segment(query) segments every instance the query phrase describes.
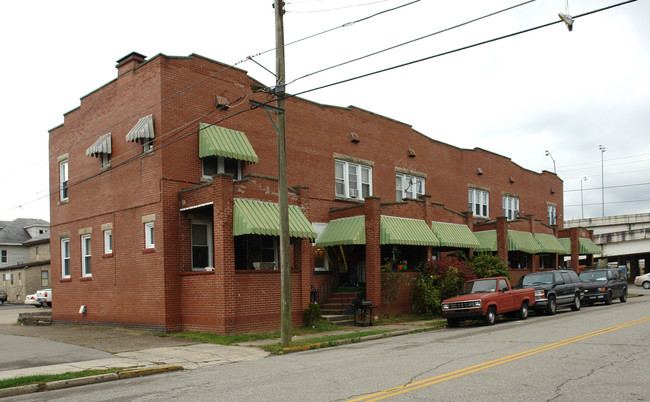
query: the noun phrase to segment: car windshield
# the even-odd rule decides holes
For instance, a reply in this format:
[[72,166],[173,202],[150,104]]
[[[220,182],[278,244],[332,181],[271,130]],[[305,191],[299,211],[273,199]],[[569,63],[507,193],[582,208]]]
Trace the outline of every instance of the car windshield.
[[520,280],[520,285],[527,286],[539,285],[552,284],[553,282],[553,273],[540,273],[538,274],[526,275]]
[[579,277],[582,282],[603,281],[607,281],[607,272],[605,271],[586,271],[588,272],[583,272],[579,274]]
[[485,280],[480,280],[466,283],[463,290],[462,294],[483,293],[491,292],[495,292],[497,287],[497,279],[487,279]]

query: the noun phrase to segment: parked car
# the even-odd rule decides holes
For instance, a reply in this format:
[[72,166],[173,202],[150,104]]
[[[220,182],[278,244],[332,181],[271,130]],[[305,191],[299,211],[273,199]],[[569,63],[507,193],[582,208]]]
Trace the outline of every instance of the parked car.
[[574,311],[580,311],[582,295],[584,291],[584,287],[577,274],[571,270],[554,270],[527,274],[522,277],[515,288],[522,288],[533,287],[535,290],[535,301],[534,312],[539,313],[544,312],[550,315],[555,314],[558,307],[569,307]]
[[447,319],[449,327],[456,327],[461,320],[482,319],[488,325],[492,325],[496,322],[497,314],[515,313],[522,321],[528,317],[529,308],[535,304],[535,293],[532,288],[513,290],[507,278],[503,277],[485,278],[466,282],[460,295],[442,301],[442,317]]
[[36,297],[43,307],[51,307],[52,305],[52,289],[43,289],[36,292]]
[[650,273],[646,273],[646,274],[640,276],[636,276],[634,283],[637,286],[641,286],[645,289],[650,289]]
[[627,287],[627,281],[624,273],[619,268],[603,268],[601,269],[595,269],[584,271],[579,274],[579,278],[583,283],[584,288],[583,297],[583,301],[592,306],[595,302],[603,302],[609,306],[614,298],[618,298],[622,303],[626,302],[628,290]]
[[37,296],[36,294],[30,294],[32,295],[27,295],[25,299],[24,304],[29,305],[33,305],[36,307],[40,307],[42,306],[40,301],[38,301]]
[[7,301],[8,297],[5,291],[4,290],[0,290],[0,305],[2,305]]

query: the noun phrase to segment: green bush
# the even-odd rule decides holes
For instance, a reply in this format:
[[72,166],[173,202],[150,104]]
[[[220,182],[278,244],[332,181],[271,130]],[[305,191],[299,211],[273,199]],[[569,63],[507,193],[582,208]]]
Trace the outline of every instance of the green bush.
[[309,303],[308,308],[304,310],[303,315],[303,322],[306,327],[313,327],[317,322],[321,320],[322,316],[321,308],[318,304],[314,303]]
[[474,255],[471,260],[470,263],[473,267],[477,277],[479,278],[483,278],[499,276],[504,276],[510,279],[509,271],[507,265],[498,256],[487,253],[480,253]]
[[440,313],[440,306],[441,302],[440,293],[436,286],[437,279],[433,274],[421,271],[416,278],[413,285],[413,305],[415,313],[428,315]]

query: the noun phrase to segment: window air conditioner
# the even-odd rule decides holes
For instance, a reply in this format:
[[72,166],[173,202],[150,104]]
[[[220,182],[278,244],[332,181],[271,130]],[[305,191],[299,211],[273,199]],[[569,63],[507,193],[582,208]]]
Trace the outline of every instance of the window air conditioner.
[[354,189],[350,189],[349,192],[351,198],[358,198],[358,190]]

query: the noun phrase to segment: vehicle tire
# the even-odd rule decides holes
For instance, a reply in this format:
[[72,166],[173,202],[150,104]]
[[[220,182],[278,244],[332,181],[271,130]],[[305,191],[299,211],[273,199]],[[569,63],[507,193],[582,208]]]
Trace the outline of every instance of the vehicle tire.
[[607,305],[611,305],[612,303],[612,294],[611,290],[606,292],[605,303]]
[[45,302],[44,305],[44,307],[50,307],[50,308],[52,307],[52,303],[50,302]]
[[571,310],[574,311],[579,311],[581,307],[581,300],[579,292],[574,295],[574,300],[572,305],[571,306]]
[[4,300],[0,300],[0,306],[4,304]]
[[517,314],[517,317],[521,320],[526,320],[528,317],[529,313],[529,309],[528,302],[523,302]]
[[494,306],[490,307],[489,307],[486,314],[483,318],[485,325],[494,325],[496,321],[496,316],[497,316],[496,312],[496,308]]
[[556,314],[557,309],[556,300],[554,295],[548,296],[548,300],[546,310],[546,314],[548,315],[552,315]]
[[627,295],[628,291],[626,287],[623,294],[619,299],[621,303],[625,303],[627,300]]
[[643,283],[642,286],[645,289],[650,289],[650,282],[648,281],[647,281]]
[[448,318],[447,320],[448,324],[447,326],[451,328],[455,328],[459,326],[460,320],[457,318]]
[[39,308],[43,306],[40,304],[37,304],[33,305],[37,308]]

